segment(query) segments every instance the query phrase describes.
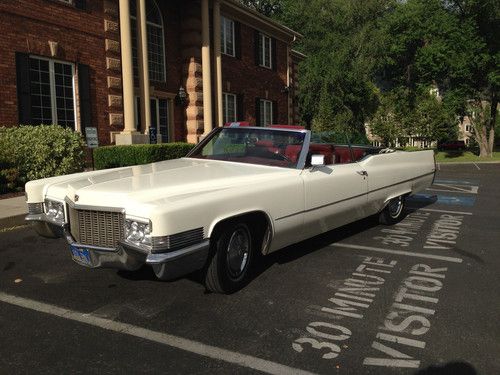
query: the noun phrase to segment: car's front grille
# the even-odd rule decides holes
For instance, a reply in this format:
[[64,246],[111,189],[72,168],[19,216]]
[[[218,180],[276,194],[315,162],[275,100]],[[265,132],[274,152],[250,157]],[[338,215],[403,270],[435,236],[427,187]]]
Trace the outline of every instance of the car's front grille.
[[119,240],[124,239],[124,222],[125,218],[123,213],[119,212],[77,209],[69,207],[69,221],[71,234],[77,243],[94,246],[109,248],[115,248]]

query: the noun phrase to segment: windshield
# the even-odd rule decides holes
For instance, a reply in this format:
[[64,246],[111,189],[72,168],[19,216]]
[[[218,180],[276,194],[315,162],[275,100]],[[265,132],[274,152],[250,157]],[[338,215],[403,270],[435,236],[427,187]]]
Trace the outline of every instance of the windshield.
[[238,127],[240,128],[221,128],[205,140],[190,153],[187,157],[216,160],[221,160],[245,163],[292,168],[296,168],[306,133],[294,131],[274,130],[267,128],[258,129],[252,128]]

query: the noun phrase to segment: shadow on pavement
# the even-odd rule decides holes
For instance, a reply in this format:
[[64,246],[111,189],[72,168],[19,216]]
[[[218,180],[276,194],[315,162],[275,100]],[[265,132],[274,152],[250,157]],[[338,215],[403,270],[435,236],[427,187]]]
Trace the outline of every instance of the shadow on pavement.
[[477,375],[475,368],[467,362],[451,362],[441,366],[431,366],[425,369],[420,370],[414,374],[416,375]]

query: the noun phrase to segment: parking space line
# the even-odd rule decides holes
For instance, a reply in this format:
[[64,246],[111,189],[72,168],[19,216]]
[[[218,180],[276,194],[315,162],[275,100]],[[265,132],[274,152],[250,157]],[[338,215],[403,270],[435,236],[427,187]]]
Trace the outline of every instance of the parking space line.
[[480,170],[479,166],[475,163],[473,163],[474,166],[479,170]]
[[0,292],[0,301],[5,303],[70,320],[97,327],[111,331],[136,337],[161,344],[213,359],[264,372],[270,374],[314,374],[309,372],[252,356],[221,348],[161,332],[149,330],[141,327],[102,318],[63,308],[53,305]]
[[392,254],[403,255],[413,257],[433,259],[446,261],[456,263],[462,263],[463,259],[461,258],[444,256],[424,253],[405,251],[387,249],[383,248],[373,247],[358,245],[342,243],[336,243],[328,245],[332,247],[347,248],[379,252]]
[[465,215],[474,215],[470,212],[465,212],[448,210],[444,210],[425,208],[418,208],[419,211],[426,211],[444,213],[456,214]]

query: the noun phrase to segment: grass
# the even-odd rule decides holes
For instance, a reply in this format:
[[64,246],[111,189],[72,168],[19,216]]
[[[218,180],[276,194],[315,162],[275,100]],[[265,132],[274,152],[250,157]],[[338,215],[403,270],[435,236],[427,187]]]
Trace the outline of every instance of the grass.
[[435,153],[436,161],[440,163],[453,162],[481,162],[496,161],[500,161],[500,151],[493,152],[493,157],[482,158],[470,151],[439,151]]

